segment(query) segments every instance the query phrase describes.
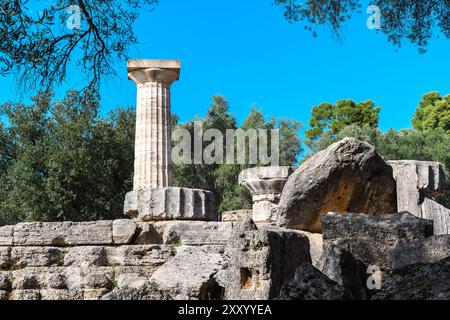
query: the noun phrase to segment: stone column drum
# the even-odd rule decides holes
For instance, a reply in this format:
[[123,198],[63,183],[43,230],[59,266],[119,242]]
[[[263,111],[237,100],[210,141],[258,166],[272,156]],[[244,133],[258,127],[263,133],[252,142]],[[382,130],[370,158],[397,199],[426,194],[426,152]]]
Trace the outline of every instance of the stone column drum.
[[245,170],[242,171],[239,176],[239,183],[247,188],[251,193],[253,202],[252,219],[256,222],[272,222],[276,220],[277,209],[282,190],[290,175],[294,172],[295,168],[287,166],[283,167],[275,167],[258,167]]
[[388,161],[388,163],[393,169],[393,174],[397,184],[397,199],[399,211],[408,211],[418,217],[434,221],[434,231],[435,235],[441,235],[450,234],[450,210],[439,204],[434,199],[445,191],[446,181],[444,165],[439,162],[407,160],[401,160],[399,161]]
[[180,60],[128,60],[128,77],[137,85],[136,126],[134,177],[134,183],[133,190],[126,195],[124,210],[125,214],[139,221],[166,220],[218,220],[214,196],[211,192],[203,190],[171,187],[171,130],[170,126],[171,112],[171,105],[170,88],[172,83],[179,79],[180,69]]

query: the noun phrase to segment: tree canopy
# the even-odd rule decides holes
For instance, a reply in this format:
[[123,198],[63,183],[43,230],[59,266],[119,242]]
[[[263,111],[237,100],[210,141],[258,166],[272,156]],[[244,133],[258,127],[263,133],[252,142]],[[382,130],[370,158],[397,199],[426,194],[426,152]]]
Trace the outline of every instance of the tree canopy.
[[[50,93],[36,95],[29,105],[22,103],[5,103],[1,105],[0,144],[0,225],[26,221],[80,221],[122,218],[124,195],[133,188],[132,183],[134,157],[135,109],[119,107],[106,115],[99,115],[99,102],[95,93],[71,91],[61,100],[57,100]],[[251,207],[250,197],[238,183],[238,175],[246,165],[215,164],[214,165],[175,165],[173,169],[174,185],[211,190],[216,194],[220,211]],[[244,128],[280,128],[280,162],[287,165],[294,164],[301,149],[301,142],[298,135],[299,123],[289,120],[266,119],[261,111],[253,108],[244,124]],[[221,131],[238,128],[236,118],[229,111],[228,101],[223,97],[213,97],[213,102],[204,118],[196,117],[195,121],[203,121],[205,129],[215,128]],[[185,128],[192,129],[193,121],[177,125],[178,120],[175,114],[172,118],[173,128]]]
[[[251,208],[251,200],[250,196],[245,189],[237,184],[239,174],[242,170],[256,165],[244,164],[224,164],[187,164],[175,165],[173,169],[173,177],[175,185],[186,187],[203,189],[213,191],[218,199],[219,207],[220,212],[231,210]],[[254,106],[240,128],[244,130],[255,129],[280,129],[280,165],[295,165],[302,150],[302,144],[298,132],[301,124],[292,120],[271,118],[267,120],[263,113]],[[194,124],[195,121],[202,121],[204,131],[211,128],[218,129],[226,137],[226,129],[239,129],[235,116],[230,113],[229,104],[226,98],[221,96],[214,96],[211,104],[204,118],[197,117],[192,121],[179,125],[179,127],[187,129],[193,136]],[[249,141],[246,141],[246,146],[248,147]],[[205,147],[209,143],[203,143]]]
[[[312,133],[320,133],[312,140],[310,140],[311,154],[317,151],[324,149],[333,143],[347,137],[354,137],[374,145],[378,152],[384,156],[386,160],[401,160],[410,159],[426,161],[437,161],[443,163],[446,167],[448,177],[450,173],[450,95],[443,97],[437,92],[430,92],[423,96],[412,120],[415,130],[404,130],[396,131],[392,129],[383,134],[378,127],[378,116],[376,122],[358,121],[347,123],[344,127],[340,126],[335,130],[331,129],[327,131],[313,130]],[[437,200],[445,206],[450,208],[450,181],[448,181],[445,194]],[[313,113],[312,120],[313,123],[322,123],[316,120],[320,114],[326,113],[323,109],[330,110],[324,107]]]
[[378,127],[379,115],[381,107],[375,107],[375,103],[371,101],[368,101],[356,103],[352,100],[338,100],[335,104],[323,103],[317,106],[314,106],[312,110],[312,116],[309,122],[310,129],[305,132],[308,146],[312,148],[315,142],[320,139],[326,131],[329,135],[333,136],[349,125],[354,124],[361,126],[367,125],[374,128]]
[[353,0],[274,0],[276,5],[284,6],[286,19],[291,22],[303,22],[306,29],[310,30],[316,35],[317,26],[324,25],[330,27],[334,34],[340,36],[342,33],[343,26],[347,24],[355,14],[367,8],[362,5],[375,5],[379,7],[381,16],[381,23],[380,28],[383,33],[387,35],[389,41],[399,47],[404,41],[408,41],[417,46],[421,52],[425,51],[429,41],[437,30],[446,38],[450,38],[450,1],[420,0],[421,1],[402,0],[375,0],[368,2]]
[[414,128],[421,131],[425,131],[439,129],[443,130],[447,135],[450,135],[450,94],[442,98],[438,92],[431,92],[424,95],[419,103],[419,105],[412,120]]
[[114,74],[114,66],[117,60],[125,60],[130,47],[138,43],[132,27],[141,10],[153,10],[159,0],[107,0],[97,1],[75,0],[57,0],[45,8],[40,8],[38,3],[27,0],[0,0],[0,75],[14,73],[27,86],[36,86],[43,91],[49,89],[55,84],[59,85],[67,78],[69,65],[76,66],[85,74],[88,82],[88,87],[94,88],[98,87],[102,76]]
[[105,117],[98,116],[98,103],[96,97],[86,92],[81,95],[77,92],[69,92],[63,100],[55,101],[50,94],[42,94],[35,97],[30,105],[19,103],[5,103],[1,107],[3,121],[0,128],[0,179],[2,186],[0,193],[0,223],[34,220],[45,221],[71,220],[76,221],[102,219],[117,217],[123,206],[123,197],[132,187],[131,173],[133,168],[134,122],[134,110],[123,108],[119,108]]
[[[71,65],[77,67],[85,75],[89,87],[96,88],[104,76],[113,75],[115,62],[127,58],[129,48],[137,44],[138,40],[133,31],[133,25],[140,13],[154,10],[160,0],[107,0],[97,1],[75,0],[56,0],[43,9],[37,1],[21,0],[0,0],[0,75],[15,74],[20,82],[25,86],[36,86],[41,90],[47,90],[66,81]],[[382,20],[381,29],[392,43],[399,46],[404,40],[412,42],[423,52],[435,30],[439,30],[446,38],[450,38],[450,3],[446,1],[424,0],[420,1],[400,0],[375,0],[370,3],[379,6]],[[344,26],[354,14],[364,9],[359,0],[274,0],[274,5],[284,6],[286,19],[291,22],[303,22],[306,28],[316,33],[317,26],[328,25],[336,35],[340,35]]]

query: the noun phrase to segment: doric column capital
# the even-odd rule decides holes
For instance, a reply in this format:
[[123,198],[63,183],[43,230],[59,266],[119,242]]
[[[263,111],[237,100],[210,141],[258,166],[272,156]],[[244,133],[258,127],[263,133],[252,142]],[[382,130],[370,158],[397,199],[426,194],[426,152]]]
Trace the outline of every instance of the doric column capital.
[[295,170],[295,168],[290,166],[272,166],[270,167],[257,167],[244,170],[240,173],[238,180],[239,184],[245,186],[250,192],[253,198],[258,197],[258,198],[267,197],[267,199],[271,199],[275,195],[281,194],[283,188],[289,177]]
[[253,202],[252,219],[256,222],[267,222],[276,221],[277,209],[281,193],[290,175],[294,172],[295,168],[287,166],[283,167],[259,167],[247,169],[241,172],[239,176],[239,183],[247,188],[251,193]]
[[127,64],[128,72],[128,78],[133,81],[137,85],[155,81],[160,82],[165,82],[170,84],[179,79],[180,69],[180,60],[129,60]]

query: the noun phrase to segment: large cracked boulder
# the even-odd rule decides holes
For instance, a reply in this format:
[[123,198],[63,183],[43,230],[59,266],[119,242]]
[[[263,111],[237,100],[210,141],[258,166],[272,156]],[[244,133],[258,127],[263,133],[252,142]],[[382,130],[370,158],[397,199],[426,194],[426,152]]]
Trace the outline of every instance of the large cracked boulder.
[[306,161],[291,175],[284,188],[280,199],[277,226],[315,232],[320,232],[322,228],[320,222],[321,217],[329,212],[361,212],[373,215],[397,212],[396,185],[391,168],[375,150],[371,145],[353,138],[345,138],[314,155]]

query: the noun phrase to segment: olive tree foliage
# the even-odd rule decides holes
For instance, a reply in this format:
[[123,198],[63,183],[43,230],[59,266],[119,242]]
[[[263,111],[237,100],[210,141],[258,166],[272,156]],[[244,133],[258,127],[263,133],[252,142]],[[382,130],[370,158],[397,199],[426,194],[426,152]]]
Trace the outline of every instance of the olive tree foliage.
[[408,0],[373,0],[369,1],[353,0],[274,0],[274,4],[284,6],[286,19],[291,22],[300,22],[304,23],[305,28],[312,31],[314,35],[317,35],[317,27],[324,25],[329,27],[335,35],[341,36],[343,27],[347,24],[356,13],[365,12],[369,5],[375,5],[380,8],[381,18],[381,30],[395,46],[399,46],[406,40],[417,46],[421,52],[425,51],[429,41],[433,37],[433,32],[438,31],[446,38],[450,38],[450,0],[422,0],[418,1]]
[[97,88],[103,76],[114,74],[114,64],[118,61],[126,59],[127,50],[138,42],[132,27],[141,10],[153,10],[159,0],[107,0],[97,1],[75,0],[54,0],[44,7],[38,1],[20,0],[0,0],[0,76],[12,73],[16,75],[21,84],[27,88],[36,87],[42,91],[46,91],[56,85],[62,84],[68,74],[70,66],[75,67],[85,75],[88,81],[87,87]]

